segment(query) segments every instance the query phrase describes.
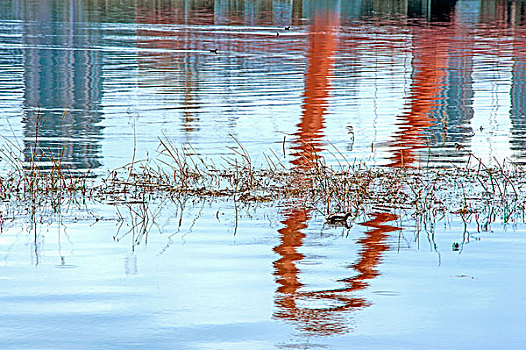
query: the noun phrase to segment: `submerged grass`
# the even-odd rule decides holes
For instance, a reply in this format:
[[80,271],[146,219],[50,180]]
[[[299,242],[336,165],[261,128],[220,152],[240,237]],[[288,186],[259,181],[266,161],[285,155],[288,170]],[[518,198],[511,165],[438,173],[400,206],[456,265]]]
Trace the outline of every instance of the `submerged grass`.
[[[478,223],[523,220],[525,204],[525,169],[506,160],[490,167],[462,146],[457,145],[457,152],[464,152],[468,157],[464,165],[450,168],[418,167],[414,168],[380,168],[346,161],[337,150],[332,156],[339,160],[335,166],[328,165],[322,157],[316,155],[293,167],[283,164],[278,156],[272,152],[265,156],[266,166],[256,167],[243,145],[237,141],[237,147],[231,149],[231,156],[223,158],[221,166],[201,157],[191,146],[177,147],[165,137],[159,139],[160,152],[156,159],[139,162],[135,161],[111,172],[105,177],[96,177],[89,173],[74,172],[63,166],[60,157],[53,157],[50,150],[34,149],[29,157],[12,143],[1,151],[2,161],[6,167],[0,179],[0,198],[3,202],[2,217],[9,216],[9,210],[25,207],[34,212],[38,208],[49,208],[56,212],[66,205],[84,205],[89,202],[117,205],[146,204],[153,200],[161,198],[181,203],[182,198],[222,198],[232,200],[237,210],[237,203],[252,203],[291,200],[299,207],[318,211],[330,221],[336,211],[345,215],[352,220],[360,214],[372,211],[386,211],[401,210],[425,221],[448,214],[457,215],[464,221],[475,219]],[[147,206],[137,213],[141,227],[149,226]],[[39,160],[45,157],[50,166],[42,169]]]

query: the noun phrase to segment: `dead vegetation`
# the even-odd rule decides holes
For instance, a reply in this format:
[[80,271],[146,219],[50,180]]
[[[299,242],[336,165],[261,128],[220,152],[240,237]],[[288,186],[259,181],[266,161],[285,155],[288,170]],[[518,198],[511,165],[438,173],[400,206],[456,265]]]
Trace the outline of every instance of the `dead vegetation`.
[[[220,165],[203,158],[191,146],[177,147],[164,137],[159,139],[160,152],[156,159],[140,162],[135,161],[103,176],[69,171],[46,150],[34,149],[32,157],[27,157],[12,143],[2,150],[2,162],[5,166],[4,174],[0,178],[0,198],[3,203],[2,217],[6,217],[13,208],[48,208],[55,212],[67,205],[85,205],[92,202],[113,205],[142,205],[138,221],[144,227],[149,227],[147,202],[160,199],[178,202],[182,198],[197,198],[206,199],[221,198],[233,201],[234,205],[293,199],[297,205],[317,211],[326,217],[335,212],[346,214],[351,221],[363,212],[400,210],[425,221],[448,214],[457,215],[463,220],[486,222],[522,220],[525,205],[524,186],[524,169],[508,161],[496,162],[496,166],[489,167],[468,150],[459,145],[456,152],[465,152],[469,158],[464,165],[445,169],[432,167],[396,168],[373,167],[345,160],[341,153],[334,152],[335,161],[329,166],[321,156],[312,157],[300,166],[284,165],[277,155],[271,152],[265,158],[265,166],[254,166],[250,155],[240,142],[231,149],[231,156],[223,158]],[[51,161],[51,165],[42,170],[37,155]]]

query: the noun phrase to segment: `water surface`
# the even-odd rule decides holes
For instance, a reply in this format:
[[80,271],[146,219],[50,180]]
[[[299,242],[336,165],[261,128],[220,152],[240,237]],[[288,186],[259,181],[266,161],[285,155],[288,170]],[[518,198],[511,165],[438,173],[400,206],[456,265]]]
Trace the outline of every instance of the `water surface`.
[[[258,165],[264,164],[264,155],[274,151],[288,167],[307,171],[319,160],[337,165],[336,158],[361,161],[375,167],[462,166],[468,157],[457,144],[481,157],[487,164],[505,160],[525,163],[525,4],[521,1],[239,1],[62,1],[10,0],[0,3],[0,125],[3,147],[19,148],[28,160],[35,151],[43,168],[58,159],[70,170],[103,173],[133,160],[157,157],[158,137],[168,137],[176,146],[190,144],[201,156],[219,163],[240,141]],[[466,223],[448,216],[424,227],[401,211],[369,208],[351,229],[327,226],[319,210],[302,208],[302,198],[241,208],[229,201],[198,201],[190,198],[114,207],[93,203],[56,212],[40,209],[35,221],[23,208],[15,215],[2,203],[0,314],[2,318],[0,341],[3,349],[173,349],[372,348],[411,349],[520,348],[525,342],[524,249],[526,244],[524,223]],[[143,223],[136,215],[146,211],[153,220]],[[306,178],[294,179],[300,186]]]
[[284,135],[294,140],[302,114],[318,123],[320,142],[333,144],[350,159],[362,159],[379,165],[398,165],[426,161],[441,164],[462,161],[453,146],[458,143],[489,160],[494,156],[523,162],[524,124],[524,31],[521,20],[522,2],[501,2],[485,6],[476,1],[448,1],[430,11],[394,1],[392,7],[376,8],[377,3],[364,1],[329,2],[326,6],[317,2],[242,2],[236,5],[221,1],[122,2],[109,5],[97,2],[69,1],[58,4],[47,1],[6,1],[1,8],[1,101],[3,134],[23,140],[25,149],[31,149],[37,125],[41,122],[39,147],[61,154],[74,168],[112,168],[130,160],[134,133],[138,152],[144,157],[155,150],[158,136],[164,133],[178,143],[190,142],[204,154],[214,156],[233,143],[232,134],[252,151],[278,149]]

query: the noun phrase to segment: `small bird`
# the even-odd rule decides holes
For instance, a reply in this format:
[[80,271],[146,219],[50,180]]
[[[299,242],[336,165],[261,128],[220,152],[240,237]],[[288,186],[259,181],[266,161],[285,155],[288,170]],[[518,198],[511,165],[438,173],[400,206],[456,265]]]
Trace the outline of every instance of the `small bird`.
[[210,49],[209,52],[212,53],[218,54],[218,49]]
[[278,38],[280,34],[279,33],[278,31],[276,34],[276,35]]
[[329,214],[326,220],[327,223],[333,225],[343,225],[348,228],[350,228],[347,221],[352,215],[351,211],[346,213],[337,213]]
[[284,27],[285,30],[290,30],[291,27],[289,26]]
[[460,249],[460,244],[456,242],[455,241],[452,245],[452,251],[459,251]]

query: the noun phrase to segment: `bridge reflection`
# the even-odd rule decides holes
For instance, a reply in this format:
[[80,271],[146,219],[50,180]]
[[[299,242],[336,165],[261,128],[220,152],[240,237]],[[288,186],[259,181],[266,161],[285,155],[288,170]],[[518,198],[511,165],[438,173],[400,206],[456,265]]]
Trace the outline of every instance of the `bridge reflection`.
[[[309,41],[310,46],[307,55],[308,68],[305,77],[304,101],[301,120],[298,126],[293,154],[292,164],[298,169],[302,170],[295,179],[295,186],[302,186],[309,178],[300,174],[306,174],[308,170],[314,166],[322,147],[319,140],[323,137],[324,117],[327,108],[333,64],[333,55],[336,49],[336,42],[334,32],[334,14],[329,12],[321,12],[316,15],[310,28]],[[307,222],[310,218],[310,210],[301,207],[302,200],[299,198],[289,203],[289,208],[284,211],[285,220],[281,223],[285,226],[278,231],[280,235],[281,243],[273,250],[282,257],[274,262],[276,281],[279,285],[278,292],[289,296],[296,295],[301,285],[299,278],[300,270],[296,267],[296,263],[305,257],[297,250],[302,247],[305,234],[300,232],[307,227]]]
[[383,253],[390,248],[386,242],[390,233],[401,229],[386,223],[397,220],[397,215],[387,213],[377,213],[371,214],[372,219],[360,224],[370,228],[357,243],[361,245],[357,262],[347,267],[352,277],[343,278],[336,282],[342,286],[338,288],[306,292],[301,290],[303,286],[299,279],[301,272],[296,264],[306,257],[298,251],[306,235],[300,231],[307,227],[306,222],[308,216],[304,213],[300,215],[292,211],[282,223],[286,226],[280,231],[281,237],[281,244],[274,250],[282,257],[274,263],[275,269],[276,281],[279,285],[275,299],[277,310],[273,315],[277,318],[292,322],[303,332],[313,335],[333,335],[348,332],[351,326],[347,316],[351,311],[371,305],[366,299],[356,296],[356,292],[366,289],[369,285],[369,281],[380,275],[377,268],[381,261]]
[[[509,146],[511,153],[521,162],[526,156],[526,134],[524,86],[524,44],[526,5],[524,1],[495,0],[481,1],[432,0],[288,1],[165,0],[155,1],[70,0],[61,2],[25,0],[0,5],[0,15],[23,21],[23,121],[25,141],[24,148],[28,159],[33,149],[50,150],[54,158],[61,158],[72,168],[96,168],[100,166],[100,140],[102,132],[104,86],[112,84],[113,76],[103,76],[105,50],[90,50],[105,45],[99,30],[81,23],[117,21],[150,24],[137,27],[137,45],[140,53],[138,86],[157,86],[165,99],[171,98],[180,115],[182,127],[187,134],[202,130],[205,97],[202,91],[216,79],[227,88],[231,87],[221,71],[206,75],[203,69],[210,61],[194,51],[209,49],[208,45],[220,43],[226,52],[280,52],[285,50],[301,53],[306,49],[303,37],[290,35],[278,40],[256,40],[237,30],[225,34],[210,32],[207,26],[236,24],[271,26],[302,25],[322,7],[329,8],[346,29],[352,32],[358,23],[366,30],[361,21],[372,19],[376,28],[390,28],[395,35],[382,35],[381,40],[410,48],[412,74],[405,110],[398,117],[398,128],[388,149],[388,162],[393,166],[413,164],[429,146],[435,155],[432,161],[447,162],[458,156],[452,147],[457,142],[470,149],[473,135],[482,125],[473,126],[475,98],[473,85],[484,84],[501,90],[502,84],[495,82],[489,71],[477,69],[477,63],[497,61],[505,75],[511,73],[505,93],[509,99]],[[351,53],[357,67],[366,59],[363,51],[375,42],[362,35],[358,51]],[[265,61],[267,71],[287,70],[280,59]],[[59,48],[64,44],[52,41],[66,37],[70,38],[73,50],[67,52]],[[43,137],[35,145],[37,116],[45,122],[39,130]],[[341,83],[359,85],[358,75],[344,78]],[[390,55],[386,47],[371,48],[378,55]],[[243,69],[251,70],[258,60],[245,61]],[[347,53],[345,45],[340,45],[333,55]],[[223,58],[233,65],[237,58]],[[152,67],[164,74],[152,74]],[[63,110],[69,111],[62,120]]]
[[[355,295],[357,291],[365,289],[369,285],[368,281],[380,275],[377,269],[383,253],[389,248],[385,241],[388,237],[388,233],[400,229],[385,223],[398,219],[396,215],[387,213],[374,213],[371,220],[360,224],[370,228],[358,242],[361,246],[358,261],[347,268],[353,276],[336,281],[341,287],[316,291],[305,291],[305,286],[301,281],[301,270],[298,266],[305,257],[301,250],[307,235],[303,232],[308,226],[307,222],[310,218],[310,210],[301,207],[301,197],[289,203],[289,207],[283,211],[284,218],[282,222],[283,226],[278,232],[280,236],[280,244],[273,249],[280,256],[274,263],[274,274],[278,285],[275,298],[276,310],[273,317],[294,323],[301,332],[316,335],[332,335],[348,332],[350,326],[346,315],[356,309],[368,306],[368,301]],[[295,168],[301,170],[296,181],[296,186],[303,186],[308,179],[309,171],[319,159],[323,147],[320,140],[323,136],[324,120],[328,105],[331,87],[330,81],[334,64],[334,54],[337,48],[335,29],[338,20],[334,13],[321,11],[315,14],[309,30],[309,48],[307,52],[307,71],[305,75],[305,86],[304,101],[301,121],[298,125],[292,163]]]
[[447,59],[447,43],[442,35],[443,28],[432,28],[428,29],[417,29],[418,33],[414,37],[412,66],[413,70],[411,87],[408,96],[408,103],[405,112],[398,119],[399,130],[395,134],[395,139],[390,144],[393,154],[389,166],[396,167],[407,167],[418,159],[418,150],[428,147],[429,141],[426,135],[429,129],[434,123],[433,113],[441,104],[441,93],[445,86]]

